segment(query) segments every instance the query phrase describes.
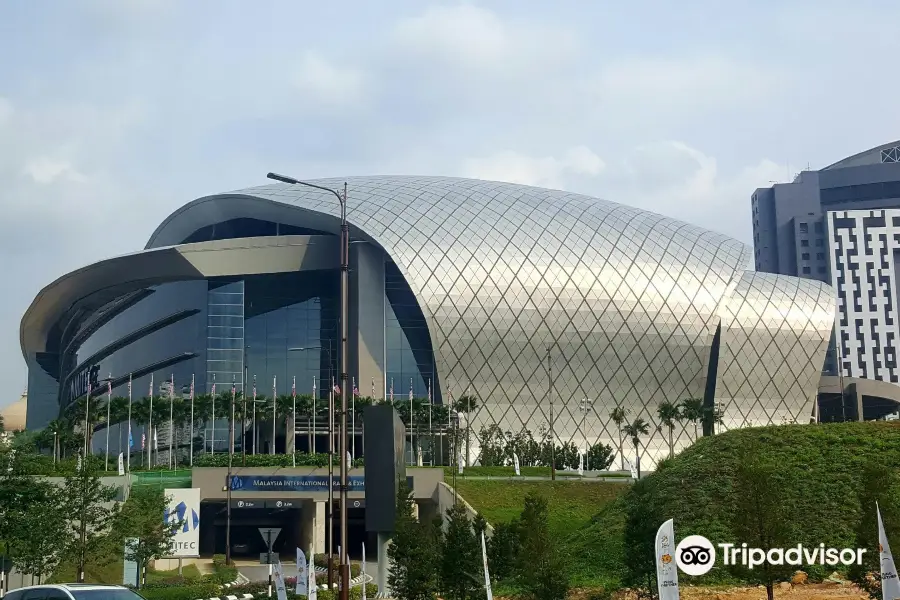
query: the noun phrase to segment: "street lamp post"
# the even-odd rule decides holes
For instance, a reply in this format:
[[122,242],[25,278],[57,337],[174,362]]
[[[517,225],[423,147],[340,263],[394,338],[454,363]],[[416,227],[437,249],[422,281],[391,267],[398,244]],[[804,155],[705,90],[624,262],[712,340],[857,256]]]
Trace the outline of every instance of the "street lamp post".
[[341,406],[340,415],[341,422],[340,437],[340,495],[341,499],[340,534],[340,571],[341,575],[340,600],[349,600],[350,571],[348,558],[347,525],[348,466],[347,457],[347,421],[348,399],[347,395],[348,379],[347,365],[348,359],[349,272],[349,228],[346,216],[347,200],[347,183],[344,183],[342,194],[335,190],[273,173],[268,173],[267,178],[285,183],[313,188],[332,193],[337,199],[340,205],[340,219],[341,229],[340,252],[341,257],[340,270],[341,316],[340,383]]
[[550,449],[551,475],[551,480],[555,481],[556,477],[555,458],[555,422],[553,396],[553,383],[551,359],[551,346],[548,346],[546,355],[548,379],[548,394],[550,415],[549,419],[551,448]]

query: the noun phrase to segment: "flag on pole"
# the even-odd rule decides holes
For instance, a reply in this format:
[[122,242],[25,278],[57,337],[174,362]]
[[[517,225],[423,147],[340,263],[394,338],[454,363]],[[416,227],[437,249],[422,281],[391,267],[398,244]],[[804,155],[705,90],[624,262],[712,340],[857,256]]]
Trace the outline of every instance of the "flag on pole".
[[375,381],[374,378],[375,377],[371,378],[371,388],[372,392],[371,397],[374,398],[376,397],[375,385]]
[[146,433],[142,433],[141,440],[141,450],[142,450],[146,449]]
[[119,476],[125,476],[124,453],[120,452],[118,456],[118,472]]
[[153,449],[157,451],[158,451],[158,428],[153,430]]
[[584,456],[583,452],[579,449],[578,455],[579,459],[578,468],[578,472],[579,476],[583,476],[584,474]]
[[335,394],[340,394],[341,392],[340,387],[339,385],[335,383],[333,389]]
[[211,395],[214,399],[215,398],[216,394],[216,385],[215,372],[213,375],[213,380],[211,390]]
[[354,397],[358,397],[359,395],[359,390],[356,384],[355,377],[353,377],[352,380],[352,393]]
[[458,452],[458,474],[462,475],[464,471],[464,461],[462,452]]
[[410,383],[409,398],[410,402],[414,399],[413,388],[413,380],[414,379],[410,378]]
[[348,450],[346,453],[347,463],[348,465],[352,465],[352,460],[353,460],[350,452]]
[[82,468],[82,455],[80,451],[77,458],[76,471],[81,472]]
[[394,385],[393,378],[391,378],[391,382],[390,386],[389,395],[390,402],[393,403],[394,397]]
[[655,543],[659,600],[679,600],[678,574],[674,554],[674,533],[673,520],[671,518],[660,526],[656,535]]
[[879,506],[876,501],[876,507],[879,544],[882,593],[883,600],[894,600],[900,597],[900,583],[895,564],[884,528]]
[[308,578],[309,578],[308,583],[307,600],[317,600],[317,591],[316,578],[314,564],[314,559],[313,548],[310,546],[309,560],[308,562],[309,568],[307,568]]
[[296,550],[296,568],[297,570],[295,588],[295,595],[301,595],[305,596],[307,593],[307,588],[309,581],[309,577],[307,571],[306,558],[302,550],[298,547]]
[[[129,374],[128,389],[128,443],[129,449],[134,448],[134,442],[132,433],[131,418],[132,396],[132,376],[133,375]],[[130,451],[129,453],[129,461],[130,459]]]
[[521,475],[520,470],[520,464],[518,455],[515,453],[513,454],[514,464],[515,473],[516,477]]
[[486,596],[487,600],[493,600],[492,591],[489,573],[485,536],[483,530],[481,533],[481,541],[483,561],[483,565],[485,584]]
[[275,576],[275,585],[277,600],[287,600],[286,588],[285,584],[283,568],[280,560],[277,560],[274,566]]
[[292,385],[292,398],[296,398],[296,376],[293,376]]

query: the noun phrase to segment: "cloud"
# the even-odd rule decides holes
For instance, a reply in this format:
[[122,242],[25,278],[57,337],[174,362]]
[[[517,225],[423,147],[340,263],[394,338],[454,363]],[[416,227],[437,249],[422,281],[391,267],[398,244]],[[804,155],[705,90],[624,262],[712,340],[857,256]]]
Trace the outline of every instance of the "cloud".
[[784,176],[784,168],[767,158],[723,172],[716,158],[683,142],[677,141],[659,141],[638,146],[626,154],[622,160],[609,166],[608,175],[602,182],[609,190],[603,196],[730,235],[745,242],[750,242],[750,197],[756,188],[766,186]]
[[61,179],[76,183],[80,183],[87,180],[86,176],[79,172],[72,164],[67,161],[41,157],[27,162],[23,172],[37,183],[42,184],[49,184]]
[[364,79],[362,73],[356,69],[337,66],[316,53],[308,52],[301,59],[297,74],[294,80],[294,85],[304,99],[312,101],[320,106],[344,108],[358,105],[364,99]]
[[482,158],[472,158],[464,160],[462,168],[464,176],[476,178],[547,187],[560,187],[568,175],[580,175],[595,176],[602,172],[605,166],[601,158],[585,146],[576,146],[566,151],[558,158],[552,156],[534,157],[507,150]]
[[0,97],[0,126],[2,126],[10,121],[12,117],[13,113],[13,106],[11,102],[7,99],[1,96]]
[[406,59],[421,63],[432,63],[444,69],[464,72],[470,76],[501,73],[506,76],[538,71],[576,58],[578,46],[577,38],[571,31],[537,22],[503,18],[490,10],[469,4],[429,7],[421,15],[400,19],[393,31],[393,42]]

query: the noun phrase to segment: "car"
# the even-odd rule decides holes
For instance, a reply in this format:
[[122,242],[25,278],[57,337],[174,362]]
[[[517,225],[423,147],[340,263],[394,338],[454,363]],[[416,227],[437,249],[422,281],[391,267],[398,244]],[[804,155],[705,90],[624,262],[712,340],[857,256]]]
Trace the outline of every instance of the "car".
[[11,590],[5,594],[4,600],[144,600],[142,596],[130,589],[122,586],[91,584],[76,584],[51,584],[32,586]]

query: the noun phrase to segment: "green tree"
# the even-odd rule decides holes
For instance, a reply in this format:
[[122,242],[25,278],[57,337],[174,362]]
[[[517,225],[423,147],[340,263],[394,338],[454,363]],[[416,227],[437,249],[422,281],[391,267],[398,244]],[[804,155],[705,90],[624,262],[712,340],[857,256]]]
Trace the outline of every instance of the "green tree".
[[394,598],[401,600],[433,600],[438,588],[439,547],[435,539],[432,524],[420,524],[413,515],[414,502],[405,478],[401,478],[398,488],[394,535],[388,553],[391,563],[388,580]]
[[637,462],[636,466],[638,478],[640,478],[641,471],[640,462],[640,437],[649,433],[649,424],[642,418],[637,416],[634,421],[626,425],[622,428],[621,432],[631,439],[635,451]]
[[674,457],[674,446],[673,431],[676,424],[682,418],[680,408],[675,404],[669,401],[665,401],[660,403],[657,409],[657,413],[661,425],[665,426],[668,430],[669,457]]
[[611,411],[610,416],[611,420],[615,423],[618,431],[618,448],[621,461],[621,469],[625,471],[625,459],[623,449],[623,445],[622,428],[627,419],[628,410],[620,405],[618,405]]
[[51,574],[60,562],[62,551],[59,541],[65,534],[66,520],[65,511],[59,509],[62,505],[61,491],[57,486],[46,482],[33,480],[28,486],[30,488],[24,514],[14,525],[10,540],[12,563],[21,573],[32,576],[32,583],[36,577],[39,583],[44,576]]
[[886,531],[900,531],[900,512],[897,505],[896,494],[896,473],[889,465],[875,463],[866,463],[861,474],[858,493],[860,516],[856,529],[856,548],[867,549],[861,565],[853,564],[848,571],[848,577],[862,589],[874,600],[881,599],[880,560],[876,505],[880,510]]
[[704,417],[704,409],[703,400],[698,398],[686,398],[681,401],[680,407],[682,418],[689,422],[694,424],[695,432],[695,440],[698,439],[699,435],[698,425]]
[[[791,520],[783,491],[791,482],[779,470],[778,466],[762,454],[759,444],[754,443],[745,448],[736,469],[732,496],[734,509],[734,520],[732,529],[737,539],[747,543],[749,547],[758,548],[767,553],[771,549],[789,547],[794,539],[792,533]],[[788,565],[772,565],[767,562],[751,569],[738,565],[732,566],[733,573],[747,581],[766,586],[768,600],[774,600],[774,583],[791,576],[793,568]]]
[[[519,520],[518,518],[506,523],[501,522],[495,526],[493,534],[487,544],[488,556],[491,577],[496,580],[504,580],[514,575],[518,560],[519,543],[521,536]],[[480,540],[480,533],[478,539]]]
[[88,556],[101,547],[119,509],[115,503],[117,492],[115,488],[104,485],[97,475],[91,460],[85,460],[81,468],[75,475],[66,477],[61,494],[61,506],[67,507],[66,519],[67,523],[67,539],[64,544],[69,555],[75,558],[79,583],[84,581],[84,569]]
[[605,470],[609,468],[614,459],[614,450],[608,445],[598,443],[590,447],[587,454],[587,465],[593,470]]
[[478,577],[481,567],[478,551],[481,542],[477,540],[466,510],[462,504],[456,504],[447,511],[445,519],[446,532],[443,537],[440,578],[443,597],[448,600],[465,600],[476,597],[476,592],[483,587]]
[[521,533],[518,571],[519,579],[527,597],[537,600],[565,600],[569,587],[566,571],[556,541],[550,534],[547,499],[531,493],[526,497],[521,519]]
[[173,519],[166,523],[163,519],[163,515],[171,498],[167,498],[161,489],[153,487],[137,487],[132,490],[129,498],[115,518],[115,530],[119,541],[123,543],[128,538],[135,538],[139,541],[127,550],[125,559],[136,562],[140,573],[145,573],[151,561],[170,554],[171,543],[177,530],[183,523]]
[[[28,475],[21,453],[15,450],[6,450],[0,454],[0,538],[5,544],[6,555],[16,554],[28,544],[24,540],[31,530],[41,528],[36,526],[48,504],[42,500],[54,491],[51,485]],[[65,513],[59,507],[63,505],[57,500],[52,508],[60,515]],[[58,555],[59,549],[49,553]],[[23,562],[18,560],[17,565],[21,566]],[[31,558],[26,560],[31,565]]]
[[655,579],[656,573],[655,538],[658,526],[662,521],[654,502],[657,498],[652,489],[652,479],[636,481],[625,498],[624,560],[625,569],[624,584],[640,590],[639,597],[652,596],[656,589]]

